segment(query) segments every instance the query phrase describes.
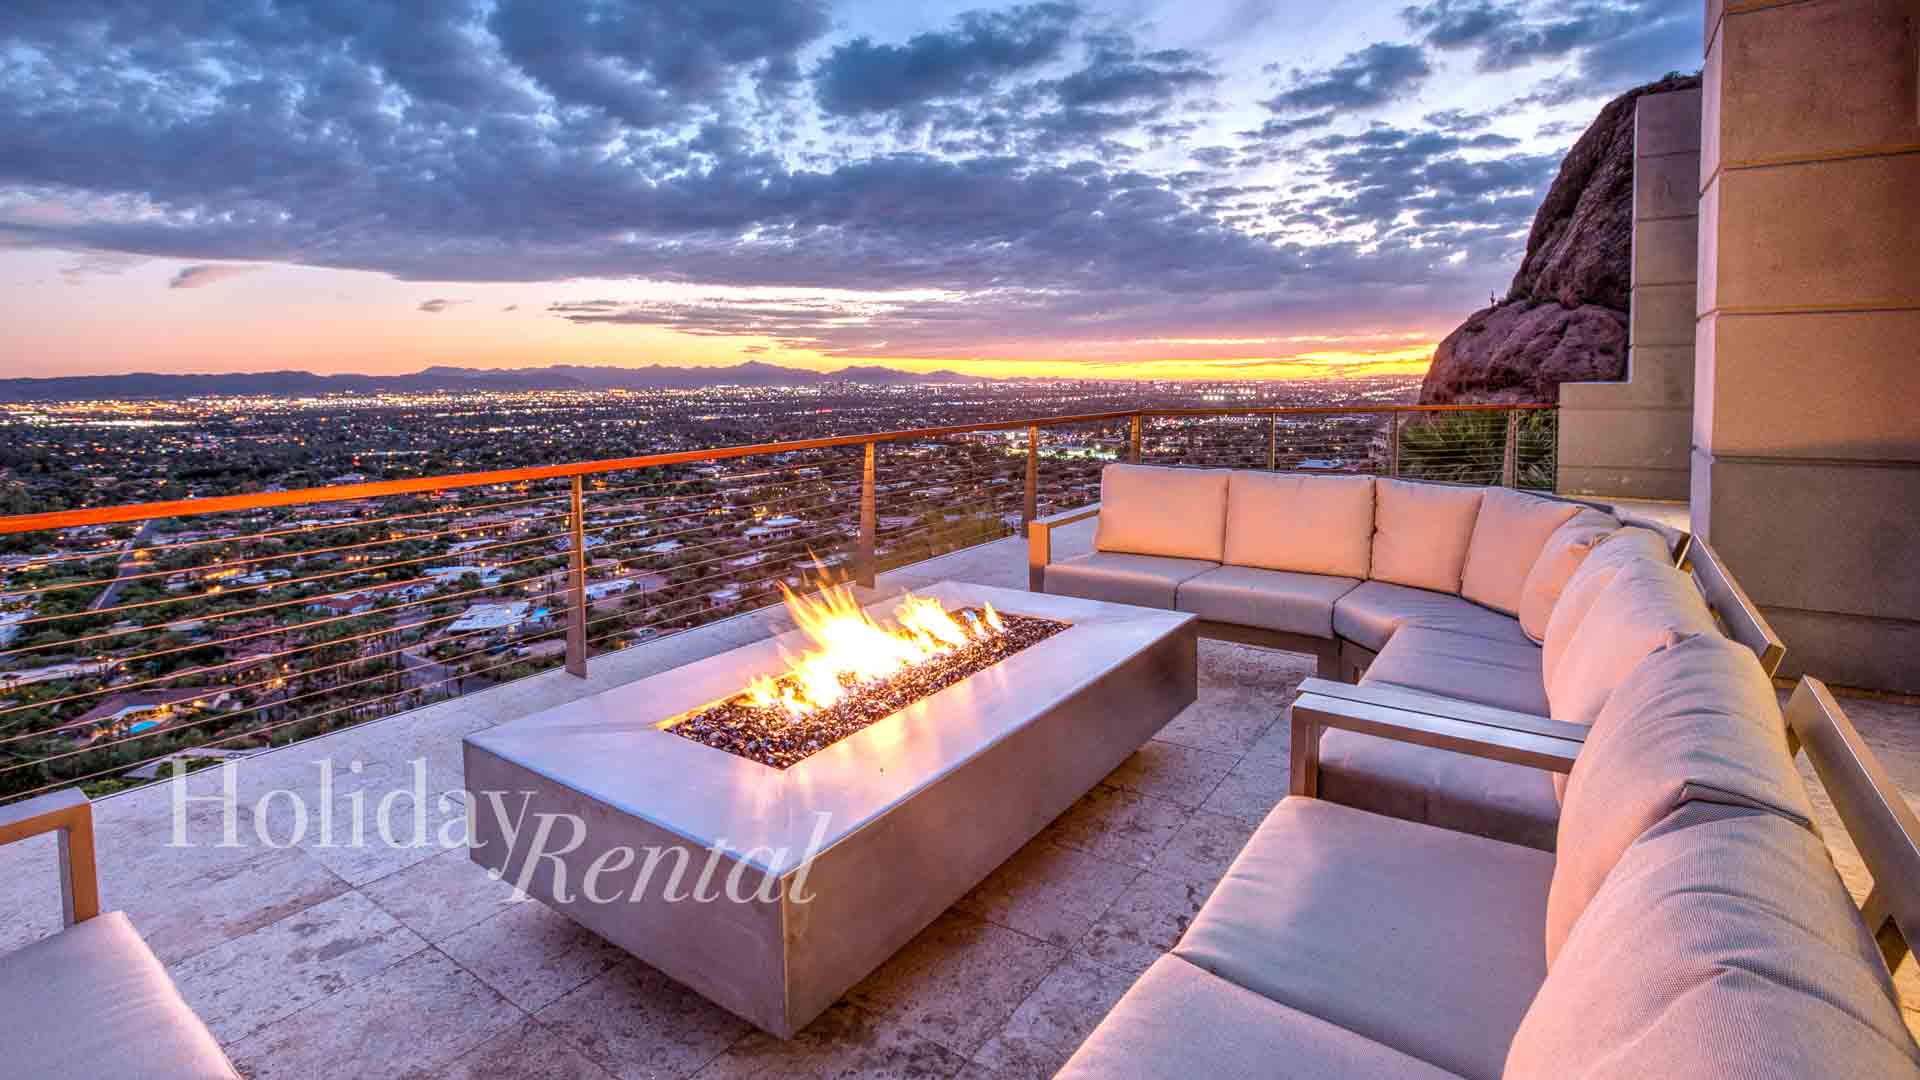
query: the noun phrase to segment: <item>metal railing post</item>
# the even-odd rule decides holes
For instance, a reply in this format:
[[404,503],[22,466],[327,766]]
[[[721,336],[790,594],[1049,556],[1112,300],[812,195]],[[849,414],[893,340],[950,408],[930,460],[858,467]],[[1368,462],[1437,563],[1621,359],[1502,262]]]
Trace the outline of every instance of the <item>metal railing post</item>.
[[1269,414],[1269,421],[1268,458],[1267,467],[1269,471],[1277,471],[1277,414]]
[[1396,479],[1400,474],[1400,442],[1402,414],[1398,412],[1389,413],[1388,436],[1388,475]]
[[1039,429],[1037,425],[1031,425],[1028,430],[1029,438],[1027,456],[1023,510],[1023,532],[1037,516],[1038,476],[1038,451]]
[[565,667],[569,674],[583,678],[587,677],[587,641],[586,574],[587,570],[583,514],[584,510],[583,478],[577,475],[571,478],[570,496],[569,593],[570,598],[565,651]]
[[1511,488],[1517,486],[1517,445],[1519,413],[1509,409],[1505,414],[1505,434],[1502,464],[1502,486]]
[[859,585],[870,588],[876,585],[876,572],[877,504],[876,500],[877,456],[877,442],[867,442],[864,447],[864,459],[860,500],[858,546],[856,561],[856,580]]
[[1143,416],[1135,413],[1130,419],[1127,459],[1130,464],[1139,464],[1141,459]]

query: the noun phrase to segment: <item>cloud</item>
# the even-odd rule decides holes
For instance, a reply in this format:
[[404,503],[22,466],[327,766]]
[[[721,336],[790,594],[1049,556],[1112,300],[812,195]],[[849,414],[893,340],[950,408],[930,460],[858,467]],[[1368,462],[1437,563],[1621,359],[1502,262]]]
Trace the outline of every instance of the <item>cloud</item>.
[[828,115],[848,116],[894,110],[940,99],[983,94],[1001,78],[1034,68],[1060,57],[1082,12],[1075,4],[1048,2],[1015,7],[999,12],[974,11],[961,15],[950,29],[916,34],[903,45],[879,44],[864,36],[834,47],[818,64],[812,75],[817,102]]
[[1140,52],[1130,36],[1113,34],[1096,37],[1087,66],[1050,85],[1062,104],[1069,107],[1109,106],[1144,100],[1167,101],[1186,91],[1205,87],[1219,81],[1207,57],[1191,50],[1175,49]]
[[1435,0],[1401,9],[1404,22],[1434,48],[1472,52],[1478,70],[1489,73],[1509,72],[1545,62],[1570,62],[1572,70],[1552,80],[1535,98],[1545,103],[1614,94],[1666,72],[1697,70],[1701,61],[1701,7],[1676,0],[1577,0],[1567,3],[1532,0]]
[[418,305],[417,310],[428,313],[441,313],[453,307],[468,303],[464,300],[441,298],[434,298],[422,302]]
[[233,278],[257,271],[260,267],[248,265],[198,264],[185,267],[178,271],[169,282],[169,289],[203,288]]
[[1304,112],[1327,109],[1352,110],[1376,108],[1410,95],[1429,79],[1433,71],[1423,49],[1417,45],[1386,43],[1382,41],[1350,54],[1332,68],[1310,72],[1293,71],[1291,82],[1281,93],[1263,103],[1276,113]]

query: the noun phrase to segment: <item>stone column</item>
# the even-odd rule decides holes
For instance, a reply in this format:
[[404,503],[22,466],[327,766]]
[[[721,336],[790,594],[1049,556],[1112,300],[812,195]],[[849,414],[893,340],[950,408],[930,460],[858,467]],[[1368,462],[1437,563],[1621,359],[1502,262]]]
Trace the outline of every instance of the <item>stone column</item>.
[[1568,493],[1681,501],[1688,499],[1694,387],[1695,315],[1702,91],[1693,89],[1640,97],[1636,102],[1634,154],[1628,379],[1620,382],[1564,383],[1560,385],[1559,488]]
[[1715,546],[1788,644],[1787,674],[1809,672],[1841,684],[1920,691],[1920,115],[1920,6],[1912,0],[1708,0],[1691,514],[1696,531]]

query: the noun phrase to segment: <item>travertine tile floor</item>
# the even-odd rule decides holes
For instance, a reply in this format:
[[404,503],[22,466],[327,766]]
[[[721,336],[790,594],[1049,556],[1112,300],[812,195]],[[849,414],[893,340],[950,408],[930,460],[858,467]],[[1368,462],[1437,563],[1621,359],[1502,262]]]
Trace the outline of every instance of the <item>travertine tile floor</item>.
[[[194,847],[167,846],[173,811],[167,791],[132,792],[96,804],[105,901],[128,912],[232,1057],[255,1078],[892,1076],[1047,1077],[1145,968],[1175,942],[1255,825],[1285,792],[1284,708],[1311,664],[1302,656],[1203,642],[1200,698],[1153,741],[793,1042],[771,1040],[537,903],[520,903],[438,836],[457,833],[458,807],[427,799],[427,845],[346,847],[353,811],[411,783],[417,766],[430,794],[460,787],[459,738],[467,732],[769,634],[781,620],[763,614],[596,661],[592,680],[549,674],[252,759],[236,772],[241,804],[279,787],[318,797],[321,763],[332,766],[333,845],[313,821],[298,845],[269,847],[257,831],[284,845],[298,823],[284,798],[238,816],[239,845],[221,847],[221,808],[195,802],[184,809]],[[50,842],[0,848],[0,951],[49,933],[59,925]],[[1025,570],[1019,542],[999,542],[888,575],[882,592],[949,578],[1020,587]],[[1920,793],[1920,708],[1850,701],[1851,712],[1907,791]],[[220,778],[203,772],[189,783],[194,795],[217,792]],[[1847,850],[1837,859],[1856,889],[1866,884]],[[1911,962],[1900,980],[1909,1000],[1920,1001]]]

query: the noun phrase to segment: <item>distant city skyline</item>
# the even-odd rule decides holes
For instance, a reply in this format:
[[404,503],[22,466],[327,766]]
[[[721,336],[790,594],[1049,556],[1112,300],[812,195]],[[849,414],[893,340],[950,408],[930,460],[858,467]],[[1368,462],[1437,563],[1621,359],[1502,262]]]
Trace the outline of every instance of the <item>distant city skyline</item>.
[[558,364],[723,366],[753,359],[819,371],[869,363],[913,371],[1090,378],[1247,378],[1419,372],[1438,337],[1507,286],[1538,202],[1564,151],[1608,97],[1670,71],[1698,67],[1701,9],[1687,0],[1445,0],[1309,7],[1270,0],[1129,0],[1119,3],[653,2],[544,5],[525,0],[451,0],[419,13],[257,1],[200,9],[158,1],[53,6],[0,14],[0,352],[0,378],[155,371],[403,374],[438,364],[507,369]]

